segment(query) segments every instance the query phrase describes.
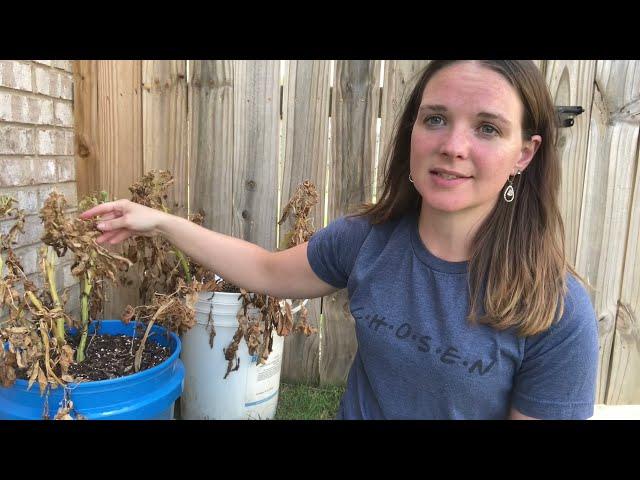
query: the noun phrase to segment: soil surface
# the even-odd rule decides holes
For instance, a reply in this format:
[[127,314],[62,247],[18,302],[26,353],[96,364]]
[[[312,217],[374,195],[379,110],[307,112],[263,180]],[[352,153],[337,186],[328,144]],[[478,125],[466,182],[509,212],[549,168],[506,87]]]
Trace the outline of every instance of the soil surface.
[[[78,364],[72,364],[69,368],[69,373],[78,381],[94,381],[112,379],[134,374],[134,361],[136,353],[145,330],[136,332],[136,338],[132,340],[132,335],[89,335],[87,339],[87,347],[85,353],[85,360]],[[140,371],[144,371],[161,363],[171,356],[170,348],[161,346],[154,339],[153,331],[147,339],[143,353]],[[68,336],[67,341],[75,349],[79,341],[79,337]],[[26,369],[21,369],[16,372],[18,378],[27,380]]]
[[[112,379],[129,375],[134,373],[134,363],[135,355],[140,344],[143,334],[137,334],[135,339],[128,335],[90,335],[87,340],[87,347],[84,361],[78,364],[74,364],[69,367],[69,372],[74,378],[92,381]],[[146,340],[141,363],[140,372],[160,364],[169,357],[171,353],[169,348],[160,345],[154,341],[152,334]],[[71,341],[74,347],[79,338]]]

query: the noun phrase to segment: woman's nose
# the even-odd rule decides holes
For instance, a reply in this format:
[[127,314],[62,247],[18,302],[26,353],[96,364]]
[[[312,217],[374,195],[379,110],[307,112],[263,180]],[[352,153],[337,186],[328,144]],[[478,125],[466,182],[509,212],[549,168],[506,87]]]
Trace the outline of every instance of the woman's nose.
[[469,132],[461,126],[456,127],[452,127],[444,137],[440,149],[440,153],[452,158],[466,158],[468,154],[470,143],[468,136]]

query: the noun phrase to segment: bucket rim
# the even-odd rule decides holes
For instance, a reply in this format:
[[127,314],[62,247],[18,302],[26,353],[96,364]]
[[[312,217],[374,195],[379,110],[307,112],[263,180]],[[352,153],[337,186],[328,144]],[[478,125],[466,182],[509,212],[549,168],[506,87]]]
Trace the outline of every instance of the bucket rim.
[[205,296],[209,297],[202,300],[207,301],[211,301],[215,297],[220,297],[228,299],[235,297],[239,302],[241,298],[241,293],[237,292],[218,292],[206,291],[197,292],[199,300]]
[[[242,301],[240,294],[233,292],[199,292],[199,296],[194,308],[197,311],[201,313],[209,313],[202,310],[198,310],[198,304],[201,303],[211,304],[214,299],[214,296],[218,296],[222,295],[223,302],[215,302],[221,305],[232,305],[236,304],[241,305]],[[279,303],[281,308],[283,308],[286,301],[292,306],[292,314],[296,314],[304,306],[308,303],[309,299],[310,298],[298,299],[285,298],[287,299],[280,299]],[[300,304],[293,308],[293,300],[302,300]],[[211,294],[210,298],[201,298],[207,294]],[[232,300],[233,296],[237,296],[237,297]],[[224,302],[225,299],[229,303]]]

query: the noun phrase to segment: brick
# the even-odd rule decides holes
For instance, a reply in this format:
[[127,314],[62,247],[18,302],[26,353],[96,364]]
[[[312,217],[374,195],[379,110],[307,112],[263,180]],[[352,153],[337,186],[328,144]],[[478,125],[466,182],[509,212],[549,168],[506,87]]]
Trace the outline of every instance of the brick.
[[61,76],[61,98],[68,100],[73,100],[73,78],[72,74],[62,73]]
[[56,261],[57,269],[58,267],[61,271],[64,270],[64,267],[72,265],[75,260],[75,256],[72,251],[69,250],[68,249],[62,257],[57,257],[56,255]]
[[41,274],[39,272],[27,276],[30,281],[34,284],[37,289],[42,289],[44,285],[44,282]]
[[64,183],[56,184],[56,190],[64,195],[68,202],[69,208],[77,207],[77,186],[76,182],[68,182]]
[[58,160],[55,158],[47,158],[43,157],[37,158],[26,157],[20,158],[13,158],[0,158],[0,187],[22,186],[52,183],[56,182],[58,178]]
[[73,297],[69,297],[69,305],[64,309],[66,310],[67,314],[74,322],[79,323],[81,318],[79,299],[77,304],[73,304],[71,303],[72,299],[75,299],[79,297],[75,297],[71,296]]
[[0,60],[0,86],[27,91],[33,91],[31,72],[31,66],[26,64],[20,63],[16,61],[6,60]]
[[43,155],[51,155],[62,154],[63,147],[63,133],[55,130],[38,130],[38,135],[37,139],[38,147],[38,154]]
[[38,124],[53,124],[53,101],[45,99],[30,97],[16,93],[0,92],[0,120],[23,123]]
[[66,155],[71,156],[75,155],[75,132],[72,130],[68,130],[64,132],[64,137],[65,149]]
[[7,187],[29,185],[32,178],[31,174],[32,166],[31,157],[24,157],[18,158],[4,157],[0,159],[0,187]]
[[70,286],[68,292],[68,299],[65,305],[65,311],[72,314],[72,318],[80,318],[79,312],[80,310],[80,284],[76,281],[74,285]]
[[50,96],[58,97],[60,90],[60,84],[56,81],[60,78],[49,69],[43,68],[35,68],[35,80],[36,78],[35,92]]
[[64,182],[73,181],[76,179],[75,174],[75,158],[71,157],[62,157],[58,158],[57,165],[57,174],[58,182]]
[[64,288],[64,267],[59,264],[59,260],[56,256],[55,261],[55,277],[56,287],[58,295],[62,295]]
[[12,103],[11,105],[12,96],[7,92],[0,92],[0,121],[8,121],[7,119],[11,117],[12,113]]
[[72,274],[71,269],[72,264],[67,264],[62,268],[63,274],[63,283],[59,283],[65,288],[69,287],[79,282],[79,279]]
[[65,255],[61,257],[59,257],[59,261],[60,265],[64,266],[73,264],[74,260],[75,262],[75,257],[73,253],[69,251],[67,251]]
[[0,188],[0,195],[8,195],[16,200],[18,208],[24,210],[26,214],[31,214],[38,213],[39,208],[38,201],[39,196],[38,187],[20,187],[11,189],[5,188]]
[[73,113],[73,104],[70,102],[55,102],[55,124],[65,127],[73,127],[74,122]]
[[73,131],[51,130],[38,130],[37,144],[38,146],[38,154],[43,155],[73,155],[74,147],[73,139],[74,140]]
[[64,70],[68,72],[72,72],[72,61],[68,60],[54,60],[52,64],[53,67],[58,68]]
[[[23,246],[35,244],[40,242],[44,232],[43,226],[41,220],[38,215],[30,215],[25,218],[24,232],[17,235],[16,239],[18,246]],[[0,222],[0,234],[6,235],[11,228],[15,224],[15,220],[10,219]]]
[[[24,293],[24,289],[22,283],[22,282],[19,283],[13,286],[18,292],[18,294],[19,292],[21,299]],[[30,276],[27,276],[28,279],[30,279]]]
[[49,196],[51,192],[56,191],[58,191],[56,187],[56,185],[45,185],[38,190],[37,198],[38,206],[39,204],[39,209],[43,207]]
[[41,205],[38,202],[39,195],[39,191],[37,187],[22,187],[15,192],[15,197],[21,209],[25,210],[26,213],[30,214],[34,213],[38,213]]
[[67,201],[68,209],[72,209],[77,207],[77,189],[76,182],[69,182],[50,185],[45,185],[41,187],[38,194],[40,207],[42,207],[52,191],[55,191],[64,195],[64,196]]
[[[68,315],[69,316],[77,322],[79,322],[81,317],[79,303],[75,306],[70,306],[66,308],[65,309]],[[69,303],[71,303],[71,298],[75,298],[73,297],[69,298]]]
[[31,215],[26,218],[24,232],[24,245],[35,243],[40,243],[44,234],[44,226],[41,219],[38,215]]
[[32,179],[34,184],[38,184],[55,183],[57,180],[57,160],[54,158],[41,158],[32,158]]
[[73,86],[72,75],[66,72],[63,72],[46,68],[36,67],[35,72],[36,81],[35,90],[36,93],[40,93],[51,97],[62,98],[70,100],[73,98]]
[[38,247],[37,245],[35,246],[30,246],[19,248],[14,249],[15,253],[20,260],[25,274],[28,275],[38,272],[38,257],[37,253]]
[[35,134],[33,130],[29,128],[5,125],[0,125],[0,154],[10,155],[23,154],[35,154]]

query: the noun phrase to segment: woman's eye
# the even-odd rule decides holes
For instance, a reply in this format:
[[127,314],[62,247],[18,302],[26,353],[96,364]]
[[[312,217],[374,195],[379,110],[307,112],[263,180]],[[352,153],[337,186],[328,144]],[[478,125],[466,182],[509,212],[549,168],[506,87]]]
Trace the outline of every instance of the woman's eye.
[[434,115],[426,118],[425,121],[426,124],[432,126],[439,126],[444,124],[444,118],[438,115]]
[[494,127],[493,126],[488,124],[485,124],[480,127],[480,131],[482,134],[489,135],[495,135],[499,134],[498,130]]

